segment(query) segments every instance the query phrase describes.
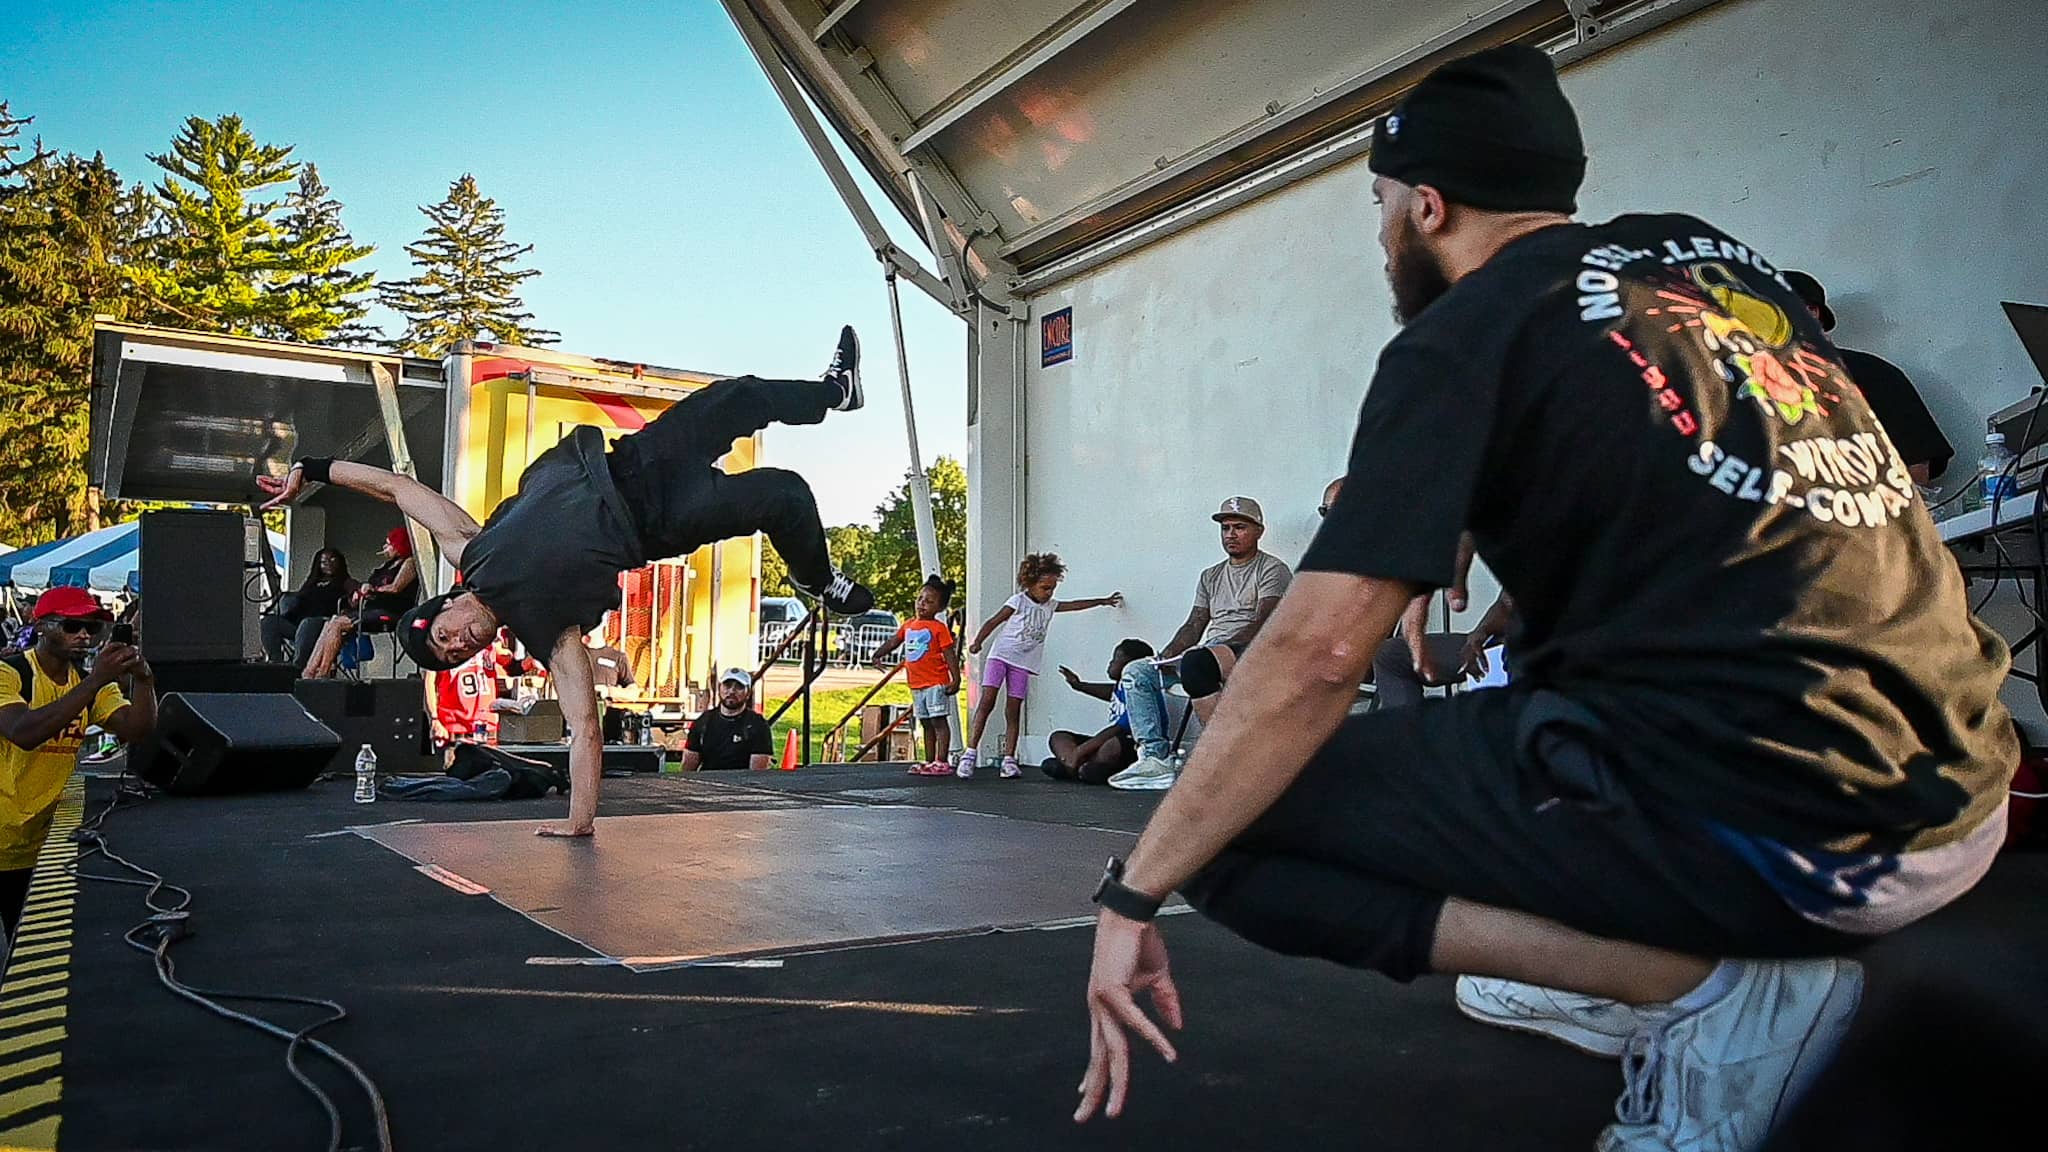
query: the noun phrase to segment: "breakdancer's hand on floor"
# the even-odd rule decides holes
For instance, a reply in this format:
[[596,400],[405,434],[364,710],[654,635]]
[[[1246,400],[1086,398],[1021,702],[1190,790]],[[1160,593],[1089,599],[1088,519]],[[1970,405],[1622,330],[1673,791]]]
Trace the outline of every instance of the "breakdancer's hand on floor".
[[1137,1032],[1171,1063],[1178,1055],[1163,1031],[1137,1006],[1136,993],[1149,990],[1154,1008],[1167,1025],[1177,1031],[1183,1023],[1180,999],[1170,974],[1166,947],[1156,924],[1136,922],[1106,910],[1099,914],[1093,961],[1087,993],[1090,1022],[1090,1062],[1079,1089],[1082,1098],[1075,1115],[1076,1122],[1086,1122],[1102,1105],[1107,1091],[1106,1114],[1113,1118],[1121,1115],[1128,1090],[1130,1067],[1130,1043],[1125,1028]]

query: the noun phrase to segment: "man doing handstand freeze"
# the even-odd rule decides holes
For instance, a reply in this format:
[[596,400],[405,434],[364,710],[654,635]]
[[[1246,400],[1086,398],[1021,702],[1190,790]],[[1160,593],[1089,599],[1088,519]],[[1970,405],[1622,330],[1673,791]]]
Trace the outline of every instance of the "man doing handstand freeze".
[[397,639],[422,670],[447,670],[472,657],[505,625],[552,673],[571,737],[569,817],[565,825],[543,827],[541,835],[581,837],[593,833],[601,776],[601,726],[592,670],[582,638],[618,600],[618,575],[660,558],[682,556],[714,541],[765,532],[787,563],[791,580],[835,613],[856,614],[873,606],[872,593],[834,568],[812,492],[800,475],[767,467],[729,475],[714,466],[734,442],[771,424],[819,424],[828,411],[854,411],[862,406],[857,336],[845,327],[830,365],[819,382],[740,377],[715,383],[673,405],[645,428],[620,438],[607,453],[601,431],[583,425],[530,463],[515,494],[496,508],[482,526],[452,501],[413,479],[367,465],[313,458],[298,461],[284,479],[258,477],[271,509],[294,500],[309,480],[336,484],[391,502],[431,533],[460,580],[454,588],[409,610],[398,622]]

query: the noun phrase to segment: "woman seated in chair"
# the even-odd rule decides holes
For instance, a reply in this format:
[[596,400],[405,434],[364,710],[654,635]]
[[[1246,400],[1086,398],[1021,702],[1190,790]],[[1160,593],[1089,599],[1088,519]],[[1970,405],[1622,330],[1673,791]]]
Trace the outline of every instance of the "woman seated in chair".
[[345,644],[350,635],[391,631],[398,618],[418,601],[419,593],[417,566],[408,532],[403,526],[391,530],[379,553],[385,560],[353,594],[349,611],[335,615],[326,624],[302,673],[307,679],[333,678]]
[[346,558],[337,548],[323,548],[316,555],[306,581],[294,592],[280,598],[275,610],[261,618],[262,641],[268,659],[274,662],[293,662],[303,668],[317,645],[318,639],[329,619],[338,615],[343,604],[352,598],[360,585],[349,574]]

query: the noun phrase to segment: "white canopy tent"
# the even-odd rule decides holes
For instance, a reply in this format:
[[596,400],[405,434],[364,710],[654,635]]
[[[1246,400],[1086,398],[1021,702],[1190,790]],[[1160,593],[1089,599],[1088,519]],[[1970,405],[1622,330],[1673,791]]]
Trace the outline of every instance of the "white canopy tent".
[[[0,558],[0,583],[24,591],[39,591],[55,586],[74,586],[105,594],[140,593],[139,569],[140,527],[135,521],[103,528],[71,538],[8,552]],[[279,570],[285,567],[285,536],[272,530],[267,533]]]

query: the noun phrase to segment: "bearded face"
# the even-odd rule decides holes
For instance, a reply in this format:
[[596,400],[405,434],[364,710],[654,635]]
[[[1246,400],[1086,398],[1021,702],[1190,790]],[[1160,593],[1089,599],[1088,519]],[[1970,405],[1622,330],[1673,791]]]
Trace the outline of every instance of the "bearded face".
[[1387,260],[1385,270],[1394,300],[1393,309],[1396,322],[1404,325],[1411,322],[1451,288],[1451,284],[1436,256],[1429,250],[1413,220],[1405,213],[1398,213],[1392,227],[1385,232],[1384,241]]

